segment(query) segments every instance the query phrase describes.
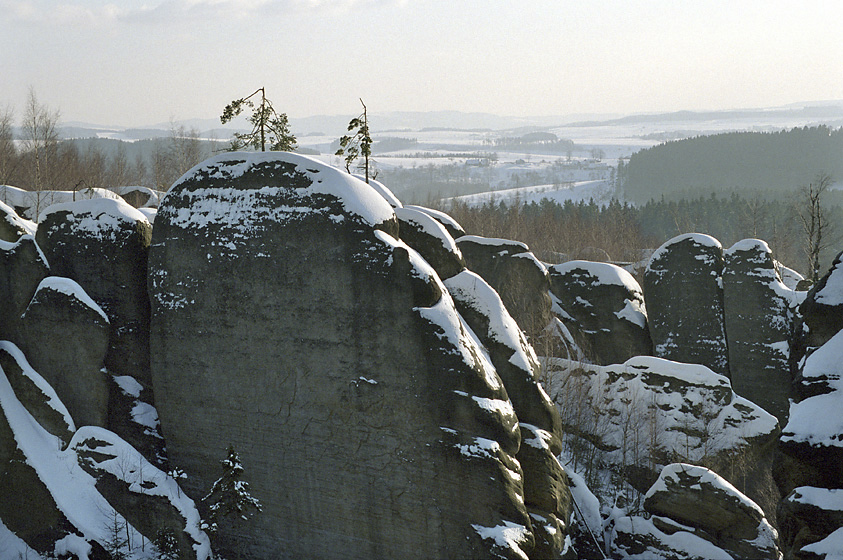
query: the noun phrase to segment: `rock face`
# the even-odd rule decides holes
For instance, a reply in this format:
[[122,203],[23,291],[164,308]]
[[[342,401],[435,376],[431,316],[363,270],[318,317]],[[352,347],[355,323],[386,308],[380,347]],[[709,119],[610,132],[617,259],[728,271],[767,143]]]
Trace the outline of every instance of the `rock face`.
[[78,284],[67,278],[47,277],[41,283],[22,317],[22,349],[31,364],[63,398],[72,416],[82,425],[106,426],[109,389],[103,365],[108,346],[109,324],[104,312],[87,295]]
[[[545,360],[551,396],[559,409],[565,434],[565,455],[576,465],[587,463],[608,465],[614,477],[622,479],[642,494],[654,483],[662,466],[677,461],[708,464],[728,478],[741,483],[743,491],[758,501],[765,511],[775,512],[778,496],[766,496],[766,490],[773,486],[770,472],[771,456],[779,431],[775,417],[732,391],[728,379],[700,365],[671,362],[660,358],[640,356],[632,358],[623,364],[600,367],[557,359]],[[598,484],[596,473],[588,472],[587,482]]]
[[149,301],[146,289],[146,276],[148,249],[151,238],[151,226],[143,215],[122,200],[101,198],[54,205],[46,210],[38,227],[36,239],[46,255],[53,274],[71,278],[80,284],[88,294],[106,312],[112,328],[106,365],[113,375],[131,375],[148,387],[150,383],[149,370]]
[[723,293],[720,283],[723,266],[723,248],[715,238],[700,234],[685,234],[667,241],[651,257],[644,274],[643,285],[651,335],[656,356],[675,361],[703,365],[720,374],[729,376],[729,364],[724,322]]
[[[648,520],[641,518],[627,518],[617,525],[614,534],[615,545],[627,555],[649,554],[648,557],[699,558],[781,558],[777,545],[777,533],[767,521],[762,510],[754,503],[717,474],[705,468],[688,464],[676,463],[665,466],[656,482],[647,493],[643,508],[653,516]],[[695,545],[689,549],[681,545],[689,542]],[[700,540],[708,542],[708,546],[700,546]]]
[[785,549],[785,558],[833,558],[843,550],[843,499],[843,489],[830,489],[804,486],[796,488],[782,501],[779,511],[779,522],[781,541],[787,545]]
[[800,307],[800,314],[804,320],[805,328],[803,348],[815,348],[821,346],[843,328],[843,251],[836,256],[829,272],[825,274],[809,292],[805,300]]
[[414,208],[396,208],[395,213],[399,223],[399,230],[401,239],[420,253],[425,260],[432,266],[442,280],[447,279],[458,274],[465,269],[465,262],[459,249],[446,228],[427,213]]
[[445,281],[446,286],[457,304],[457,309],[488,350],[491,360],[502,380],[518,417],[522,443],[516,457],[524,472],[524,494],[525,505],[531,518],[536,542],[533,550],[526,551],[531,558],[558,558],[565,548],[572,508],[566,474],[557,458],[562,449],[560,419],[554,405],[539,382],[540,367],[534,351],[504,306],[497,293],[477,274],[467,270]]
[[46,258],[31,235],[24,235],[15,243],[0,242],[0,339],[21,342],[20,327],[21,316],[29,304],[40,282],[51,273]]
[[547,269],[529,250],[526,244],[516,241],[465,235],[455,240],[465,259],[468,268],[483,277],[498,293],[507,308],[520,327],[534,343],[542,336],[544,330],[551,321],[551,302]]
[[35,233],[35,224],[19,217],[13,208],[1,201],[0,202],[0,240],[14,243],[22,236],[27,234],[32,235]]
[[218,475],[217,464],[232,443],[240,456],[253,494],[264,508],[247,526],[233,522],[221,525],[219,547],[253,557],[364,558],[500,557],[520,559],[535,541],[523,501],[522,471],[514,457],[521,444],[517,419],[499,377],[482,347],[454,309],[453,302],[433,270],[416,252],[397,239],[397,221],[390,205],[366,184],[309,158],[285,153],[234,153],[211,158],[174,186],[159,207],[150,255],[150,291],[152,303],[152,371],[158,409],[171,461],[188,472],[187,489],[195,497],[204,496]]
[[576,340],[577,344],[594,363],[605,365],[621,363],[634,356],[652,354],[652,345],[649,334],[642,290],[631,274],[612,264],[583,261],[571,261],[548,267],[551,293],[554,298],[554,311]]
[[792,381],[789,366],[792,318],[790,309],[796,294],[784,285],[778,277],[770,249],[764,241],[749,239],[737,243],[724,253],[723,287],[726,337],[728,341],[729,359],[732,386],[735,392],[761,406],[779,419],[780,425],[784,425],[787,419]]

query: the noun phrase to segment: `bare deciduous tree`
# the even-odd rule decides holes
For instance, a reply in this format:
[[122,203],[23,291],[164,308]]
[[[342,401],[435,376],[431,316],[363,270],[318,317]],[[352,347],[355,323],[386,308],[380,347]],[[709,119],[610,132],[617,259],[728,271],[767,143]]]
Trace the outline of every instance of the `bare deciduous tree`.
[[821,173],[809,184],[800,188],[799,201],[797,209],[803,231],[804,250],[807,260],[808,279],[814,284],[818,281],[820,273],[820,253],[829,246],[829,234],[830,222],[823,206],[824,196],[832,184],[832,178],[827,174]]

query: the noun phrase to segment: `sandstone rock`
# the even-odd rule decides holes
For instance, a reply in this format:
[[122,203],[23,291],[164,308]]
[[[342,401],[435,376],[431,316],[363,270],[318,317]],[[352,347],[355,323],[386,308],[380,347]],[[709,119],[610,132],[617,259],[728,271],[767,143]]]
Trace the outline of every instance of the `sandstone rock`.
[[804,346],[808,348],[821,346],[830,339],[843,328],[843,251],[835,258],[829,271],[809,291],[805,300],[800,307],[800,314],[804,319],[804,323],[807,331],[805,335]]
[[828,540],[827,544],[836,543],[836,547],[830,550],[838,552],[842,551],[840,536],[833,536],[843,525],[843,489],[831,489],[803,486],[795,489],[781,502],[778,518],[780,535],[786,558],[825,557],[820,552],[824,546],[823,541]]
[[843,331],[841,331],[806,357],[800,373],[800,382],[804,386],[801,392],[812,395],[791,406],[789,420],[782,432],[780,448],[791,460],[779,475],[779,483],[783,493],[788,493],[797,486],[818,486],[830,488],[843,488],[843,420],[839,413],[843,404]]
[[678,525],[668,519],[664,519],[654,516],[647,518],[640,516],[627,516],[615,520],[611,536],[613,548],[622,557],[640,558],[650,560],[734,560],[734,556],[722,548],[717,546],[691,527]]
[[18,216],[13,208],[0,200],[0,240],[15,243],[22,235],[34,235],[36,227],[35,224]]
[[40,282],[50,274],[46,258],[31,235],[24,235],[15,243],[0,242],[0,338],[17,343],[21,343],[20,332],[20,318],[33,296]]
[[749,239],[734,244],[724,255],[723,289],[726,337],[728,341],[729,362],[732,388],[738,393],[775,415],[783,426],[787,420],[792,381],[789,367],[790,349],[789,344],[793,320],[791,309],[797,296],[780,281],[771,252],[765,241]]
[[703,365],[720,374],[729,375],[728,353],[725,332],[721,273],[723,269],[723,256],[721,244],[710,236],[699,234],[684,234],[667,241],[651,257],[644,274],[643,287],[649,322],[649,328],[656,356],[675,361]]
[[698,463],[703,461],[725,471],[739,457],[745,457],[744,471],[726,472],[752,498],[761,501],[765,510],[774,513],[778,496],[764,498],[771,481],[771,454],[779,433],[776,418],[749,401],[734,394],[726,377],[716,374],[704,366],[671,362],[660,358],[639,356],[619,365],[597,366],[557,359],[545,360],[550,395],[559,409],[566,438],[566,456],[575,465],[588,461],[604,466],[639,492],[646,492],[657,478],[662,467],[676,460]]
[[466,233],[460,224],[445,212],[421,206],[413,205],[406,205],[404,208],[421,212],[428,215],[440,223],[446,229],[453,239],[457,239],[465,235]]
[[457,304],[457,309],[489,352],[492,362],[501,378],[518,417],[522,442],[516,457],[524,471],[524,498],[536,538],[536,546],[527,552],[529,557],[544,558],[558,557],[563,552],[572,508],[566,475],[557,458],[561,450],[561,427],[558,413],[539,382],[540,369],[536,355],[523,334],[507,311],[497,293],[479,275],[466,270],[444,281],[445,285]]
[[130,375],[136,378],[146,387],[150,385],[149,362],[149,301],[146,288],[148,248],[151,237],[151,227],[145,216],[122,200],[100,198],[55,205],[45,210],[36,237],[51,264],[52,274],[75,279],[105,312],[112,324],[106,365],[113,375]]
[[525,244],[515,241],[466,235],[456,239],[457,245],[462,253],[468,268],[481,276],[498,292],[506,308],[531,341],[535,344],[551,320],[551,299],[549,293],[549,281],[546,267],[534,257]]
[[453,277],[465,269],[465,263],[461,253],[453,239],[443,225],[428,214],[413,208],[396,208],[395,213],[399,223],[399,232],[401,240],[418,251],[421,255],[434,269],[442,280]]
[[220,547],[253,557],[361,558],[520,557],[534,542],[524,504],[520,465],[513,459],[520,443],[517,419],[498,375],[431,267],[397,238],[397,221],[389,203],[364,183],[302,155],[275,153],[229,153],[207,160],[173,186],[159,209],[150,254],[150,291],[152,302],[152,370],[158,410],[171,461],[188,472],[187,491],[194,497],[204,496],[218,475],[216,466],[230,443],[238,449],[252,493],[264,507],[247,525],[228,522],[219,527]]
[[65,444],[69,442],[76,429],[74,422],[66,408],[50,384],[30,366],[20,349],[12,343],[7,341],[0,341],[0,365],[18,399],[27,411],[46,431],[62,440]]
[[22,340],[21,349],[34,369],[54,388],[65,404],[74,420],[80,425],[106,426],[108,395],[108,384],[103,367],[103,361],[108,347],[109,327],[108,319],[96,303],[88,297],[79,285],[70,279],[51,276],[42,281],[22,317]]
[[642,290],[631,274],[612,264],[583,261],[571,261],[548,267],[551,293],[554,298],[554,312],[573,335],[578,345],[593,362],[603,365],[622,363],[634,356],[651,354],[652,350]]
[[679,524],[699,530],[696,534],[728,552],[735,558],[776,558],[780,556],[777,546],[777,533],[767,521],[762,510],[757,505],[714,472],[703,467],[679,463],[675,463],[664,467],[657,481],[645,496],[644,509],[655,516],[665,517]]

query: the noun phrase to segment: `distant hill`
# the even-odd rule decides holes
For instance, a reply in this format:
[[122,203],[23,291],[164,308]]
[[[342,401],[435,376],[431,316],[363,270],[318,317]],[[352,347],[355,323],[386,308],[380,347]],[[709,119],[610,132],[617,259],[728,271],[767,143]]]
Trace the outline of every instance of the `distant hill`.
[[843,128],[834,129],[826,126],[816,126],[771,133],[751,132],[733,132],[666,142],[633,154],[622,176],[625,197],[632,202],[641,203],[664,196],[667,200],[693,199],[707,193],[752,192],[775,198],[787,196],[822,173],[827,173],[837,182],[843,181]]

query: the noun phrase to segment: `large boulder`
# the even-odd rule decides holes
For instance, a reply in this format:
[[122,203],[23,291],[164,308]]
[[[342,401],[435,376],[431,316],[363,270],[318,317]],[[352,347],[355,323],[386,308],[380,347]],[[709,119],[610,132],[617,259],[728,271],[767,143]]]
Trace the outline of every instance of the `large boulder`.
[[109,391],[108,381],[103,366],[108,345],[110,326],[105,313],[84,291],[77,283],[70,279],[52,276],[42,281],[22,317],[22,336],[21,349],[34,369],[44,377],[62,398],[74,420],[80,425],[106,426]]
[[634,356],[652,354],[652,346],[648,329],[643,293],[637,281],[625,270],[612,264],[587,261],[570,261],[565,263],[548,267],[551,293],[554,298],[554,311],[576,339],[578,345],[593,362],[603,365],[622,363]]
[[778,515],[781,540],[786,558],[833,558],[843,550],[843,495],[843,489],[832,489],[803,486],[794,489],[781,503]]
[[21,316],[31,300],[40,282],[50,274],[47,259],[36,243],[32,235],[22,235],[15,243],[0,241],[0,338],[20,343],[20,328]]
[[[714,472],[703,467],[679,463],[666,465],[655,483],[646,494],[643,506],[645,511],[652,515],[648,523],[642,519],[638,529],[642,535],[636,534],[635,523],[624,523],[615,527],[615,543],[627,554],[640,554],[647,550],[641,545],[653,547],[652,557],[659,557],[675,548],[672,543],[693,543],[689,548],[686,544],[683,550],[676,550],[667,557],[682,558],[720,558],[773,559],[781,557],[777,544],[777,534],[757,505]],[[707,547],[698,540],[708,541]]]
[[36,230],[36,226],[33,222],[24,219],[19,216],[12,207],[0,200],[0,240],[10,242],[16,242],[22,235],[34,235]]
[[455,240],[462,253],[468,268],[483,277],[499,294],[507,309],[520,327],[535,345],[552,319],[551,310],[552,303],[549,293],[549,282],[547,268],[530,251],[526,244],[516,241],[469,235],[465,235]]
[[[653,357],[638,356],[616,365],[598,366],[558,359],[545,359],[550,395],[560,411],[565,444],[565,456],[596,486],[592,489],[601,493],[600,478],[620,479],[640,493],[646,492],[657,478],[663,466],[676,461],[710,465],[760,504],[773,519],[778,500],[772,478],[771,465],[779,431],[775,417],[732,391],[728,378],[697,364],[684,364]],[[598,476],[599,469],[605,469],[606,477]]]
[[161,424],[172,463],[189,474],[185,484],[191,496],[204,497],[219,474],[217,464],[230,444],[236,447],[253,494],[264,507],[248,524],[223,519],[217,533],[219,549],[258,558],[390,558],[484,557],[522,558],[534,539],[523,501],[522,471],[514,457],[521,445],[517,418],[496,371],[432,268],[413,250],[399,240],[396,216],[387,201],[363,182],[308,157],[279,153],[226,153],[200,164],[173,186],[159,207],[150,254],[152,372]]
[[720,374],[729,375],[728,351],[725,332],[721,275],[723,268],[723,252],[721,244],[714,238],[701,234],[684,234],[667,241],[652,255],[644,273],[643,286],[650,331],[656,356],[675,361],[703,365]]
[[113,375],[132,375],[148,388],[150,382],[149,373],[149,302],[146,286],[148,250],[151,237],[151,226],[144,215],[121,199],[100,198],[53,205],[43,212],[36,236],[39,245],[45,253],[54,275],[71,278],[81,285],[92,299],[104,310],[111,324],[111,333],[106,365]]
[[791,394],[790,345],[793,319],[791,309],[797,297],[796,293],[785,286],[780,280],[770,248],[763,240],[748,239],[736,243],[724,253],[723,286],[726,337],[728,341],[729,365],[731,373],[731,383],[735,392],[759,405],[777,417],[781,425],[786,424]]

